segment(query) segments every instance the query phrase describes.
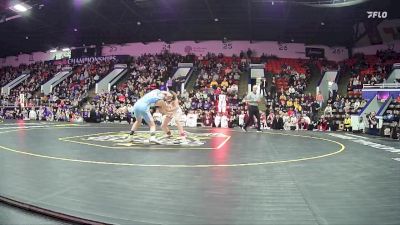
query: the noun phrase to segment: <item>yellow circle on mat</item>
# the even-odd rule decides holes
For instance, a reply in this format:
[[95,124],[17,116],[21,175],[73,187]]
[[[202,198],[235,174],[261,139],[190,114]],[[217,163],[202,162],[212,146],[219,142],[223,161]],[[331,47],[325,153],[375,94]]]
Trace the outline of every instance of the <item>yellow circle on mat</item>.
[[[346,146],[341,143],[333,140],[324,138],[302,135],[282,133],[264,132],[260,134],[267,134],[289,136],[300,137],[320,140],[330,142],[338,145],[340,148],[333,151],[333,152],[320,155],[313,156],[294,159],[276,161],[258,162],[247,163],[229,164],[196,164],[192,165],[188,164],[142,164],[132,163],[114,162],[96,161],[75,159],[69,158],[57,157],[39,154],[26,152],[9,148],[4,146],[0,146],[0,149],[7,151],[25,155],[40,158],[56,160],[72,162],[93,164],[106,165],[122,166],[141,167],[156,167],[179,168],[199,168],[222,167],[234,167],[253,166],[288,163],[297,162],[318,159],[323,158],[335,155],[344,151]],[[53,129],[80,128],[78,129],[87,128],[93,129],[102,128],[108,128],[106,127],[66,127],[58,126],[60,127],[44,128],[40,128],[24,129],[24,130],[47,129]],[[5,133],[14,132],[19,130],[8,131],[0,132],[0,134]]]

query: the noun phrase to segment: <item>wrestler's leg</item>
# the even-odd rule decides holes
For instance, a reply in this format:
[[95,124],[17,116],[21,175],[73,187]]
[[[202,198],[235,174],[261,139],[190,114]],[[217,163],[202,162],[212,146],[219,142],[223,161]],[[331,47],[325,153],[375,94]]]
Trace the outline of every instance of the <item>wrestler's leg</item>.
[[150,128],[150,134],[151,136],[149,140],[151,141],[149,142],[152,142],[159,143],[159,142],[155,136],[156,126],[156,125],[152,116],[149,110],[144,114],[143,120],[144,119]]
[[163,121],[161,127],[165,134],[169,136],[172,136],[171,132],[168,126],[168,125],[172,119],[171,117],[167,116],[166,116]]

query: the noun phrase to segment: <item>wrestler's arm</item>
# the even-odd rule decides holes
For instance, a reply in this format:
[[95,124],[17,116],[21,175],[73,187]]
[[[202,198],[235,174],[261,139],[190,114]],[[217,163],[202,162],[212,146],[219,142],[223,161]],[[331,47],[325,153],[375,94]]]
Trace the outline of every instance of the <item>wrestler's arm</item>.
[[170,113],[173,113],[177,108],[177,107],[166,103],[165,101],[161,100],[160,101],[156,101],[158,102],[154,105],[157,106],[161,109],[159,110],[165,113],[163,114],[168,113],[166,114]]
[[170,92],[166,91],[160,91],[160,93],[164,96],[170,96],[171,98],[172,94]]
[[165,95],[169,96],[172,94],[170,92],[166,91],[160,91],[160,93]]

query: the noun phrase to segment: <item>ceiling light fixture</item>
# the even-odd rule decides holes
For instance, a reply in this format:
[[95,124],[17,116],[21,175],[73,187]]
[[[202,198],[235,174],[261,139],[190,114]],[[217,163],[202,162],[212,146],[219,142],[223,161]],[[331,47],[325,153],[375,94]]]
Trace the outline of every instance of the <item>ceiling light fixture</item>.
[[8,8],[11,9],[13,11],[18,13],[25,12],[31,9],[32,7],[24,3],[20,3],[16,4]]
[[19,12],[24,12],[28,10],[26,7],[20,4],[17,4],[13,6],[14,9]]
[[70,51],[70,48],[63,48],[62,51],[67,52],[65,51]]
[[57,49],[52,49],[48,52],[54,53],[57,52]]

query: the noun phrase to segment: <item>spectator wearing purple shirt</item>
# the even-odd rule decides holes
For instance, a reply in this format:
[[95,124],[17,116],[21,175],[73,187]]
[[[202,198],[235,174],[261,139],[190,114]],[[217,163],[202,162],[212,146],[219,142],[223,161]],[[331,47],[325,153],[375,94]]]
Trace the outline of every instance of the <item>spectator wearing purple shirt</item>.
[[203,105],[203,109],[205,110],[209,110],[211,107],[211,103],[207,100],[206,100]]
[[170,89],[172,88],[173,84],[172,78],[170,77],[167,82],[167,88]]
[[165,84],[163,83],[165,82],[161,82],[160,87],[159,85],[159,90],[163,91],[167,91],[167,88]]
[[193,110],[197,109],[197,99],[193,98],[191,104],[191,109]]
[[197,109],[199,109],[203,108],[203,102],[201,101],[200,100],[197,104]]

